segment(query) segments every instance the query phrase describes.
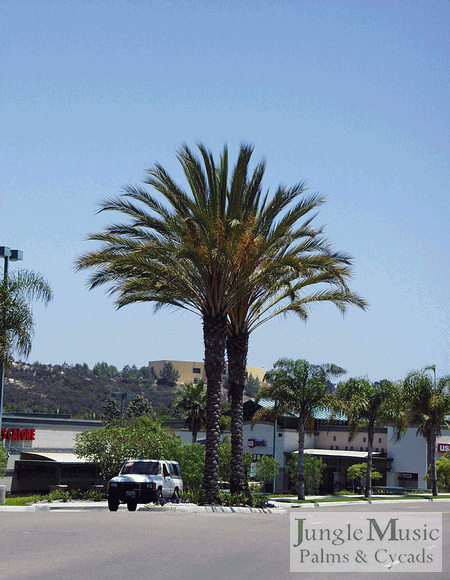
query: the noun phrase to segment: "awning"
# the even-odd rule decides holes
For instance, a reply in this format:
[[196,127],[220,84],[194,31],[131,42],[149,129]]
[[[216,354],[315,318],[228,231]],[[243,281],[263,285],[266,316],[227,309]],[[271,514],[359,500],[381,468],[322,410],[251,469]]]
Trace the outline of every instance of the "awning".
[[[317,408],[313,410],[313,415],[314,419],[323,420],[329,420],[332,415],[332,411],[327,408]],[[266,409],[271,410],[274,408],[275,402],[271,400],[260,399],[256,403],[253,398],[249,400]],[[347,416],[342,413],[337,413],[334,417],[334,421],[347,421]],[[294,413],[289,413],[284,416],[289,417],[298,417],[298,414]]]
[[[359,459],[367,459],[368,453],[367,451],[336,450],[324,449],[311,448],[303,450],[305,455],[324,456],[329,456],[350,458]],[[375,458],[379,458],[379,453],[376,452],[371,455]],[[298,454],[298,451],[294,451],[293,454]]]
[[86,463],[86,460],[78,457],[78,456],[72,453],[54,452],[40,452],[42,453],[34,452],[22,452],[20,456],[21,460],[51,461],[59,463]]

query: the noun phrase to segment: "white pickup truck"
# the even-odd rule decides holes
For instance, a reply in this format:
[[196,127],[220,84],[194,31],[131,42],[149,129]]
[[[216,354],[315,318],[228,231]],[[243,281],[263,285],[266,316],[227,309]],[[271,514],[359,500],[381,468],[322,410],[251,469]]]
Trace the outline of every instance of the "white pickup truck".
[[135,511],[138,503],[142,504],[159,501],[161,499],[178,499],[183,488],[183,481],[179,464],[174,461],[147,459],[143,460],[130,459],[124,463],[118,475],[110,480],[108,484],[108,506],[110,511],[117,511],[120,503],[126,503],[129,511]]

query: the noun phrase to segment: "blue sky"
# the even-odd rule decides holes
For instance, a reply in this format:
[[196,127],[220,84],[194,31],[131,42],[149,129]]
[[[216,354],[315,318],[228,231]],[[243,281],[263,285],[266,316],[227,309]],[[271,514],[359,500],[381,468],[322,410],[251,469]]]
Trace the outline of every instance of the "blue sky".
[[182,181],[174,150],[184,141],[193,146],[200,140],[218,154],[227,141],[232,159],[242,139],[255,144],[254,159],[267,158],[266,188],[306,180],[311,191],[320,191],[328,200],[317,218],[336,248],[353,254],[355,274],[351,286],[371,304],[367,313],[352,308],[344,319],[332,305],[316,306],[306,324],[293,318],[274,320],[256,330],[251,338],[248,364],[269,369],[279,357],[304,358],[314,363],[333,362],[346,368],[350,376],[368,375],[370,379],[401,379],[409,370],[436,363],[438,376],[450,373],[449,307],[449,111],[450,3],[438,0],[342,1],[157,1],[42,1],[4,0],[1,9],[1,163],[0,244],[24,250],[23,267],[44,273],[56,294],[50,307],[35,306],[36,334],[30,360],[53,364],[106,361],[119,367],[162,359],[203,360],[201,319],[178,311],[153,313],[151,305],[129,306],[117,312],[104,290],[86,291],[87,273],[74,273],[75,257],[95,246],[85,240],[87,233],[100,231],[116,216],[96,215],[98,200],[120,193],[125,184],[139,184],[148,165],[160,161],[173,176]]

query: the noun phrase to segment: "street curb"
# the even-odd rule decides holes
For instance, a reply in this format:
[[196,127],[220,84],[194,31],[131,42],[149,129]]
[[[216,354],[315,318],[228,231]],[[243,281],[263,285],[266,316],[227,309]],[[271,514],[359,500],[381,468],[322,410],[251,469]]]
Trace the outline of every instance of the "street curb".
[[[216,506],[198,506],[194,504],[167,504],[163,506],[149,505],[142,505],[137,507],[137,511],[164,512],[169,512],[174,511],[182,513],[224,513],[257,514],[287,515],[288,511],[285,507],[265,508],[236,507]],[[39,503],[28,506],[0,506],[0,511],[30,512],[39,511],[67,511],[71,510],[75,511],[86,510],[108,510],[107,502],[53,502],[51,503]],[[126,504],[120,504],[119,510],[127,510]]]
[[418,503],[428,502],[430,503],[444,501],[450,502],[450,498],[437,498],[433,499],[429,498],[416,499],[394,500],[365,500],[341,502],[317,502],[305,504],[291,504],[286,502],[287,509],[306,508],[314,508],[331,506],[354,505],[363,505],[370,504],[370,505],[398,504],[420,502]]
[[140,511],[174,511],[188,513],[235,513],[258,514],[288,515],[287,508],[262,508],[240,507],[214,506],[198,506],[194,504],[181,505],[176,503],[176,505],[166,506],[143,506],[137,509]]
[[[257,514],[287,515],[291,509],[312,509],[322,507],[337,507],[351,505],[377,505],[405,503],[419,503],[450,502],[450,498],[416,498],[418,499],[392,500],[361,500],[342,502],[316,502],[301,504],[273,501],[275,508],[262,508],[215,506],[199,506],[195,504],[167,504],[163,506],[145,505],[138,506],[137,511],[164,512],[174,511],[182,513],[189,513],[194,514],[201,513],[205,514],[220,513]],[[0,512],[70,511],[101,510],[108,510],[107,501],[95,502],[73,502],[36,503],[29,506],[10,506],[0,505]],[[127,510],[126,504],[120,504],[119,510]]]

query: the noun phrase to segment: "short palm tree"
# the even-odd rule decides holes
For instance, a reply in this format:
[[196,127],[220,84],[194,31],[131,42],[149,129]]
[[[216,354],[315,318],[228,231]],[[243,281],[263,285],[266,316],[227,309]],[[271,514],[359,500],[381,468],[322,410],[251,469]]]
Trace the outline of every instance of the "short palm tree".
[[450,376],[442,377],[437,383],[424,371],[414,371],[408,374],[402,385],[408,425],[417,427],[417,433],[423,436],[427,441],[428,459],[428,465],[431,470],[432,490],[432,496],[438,496],[436,465],[436,439],[440,434],[443,426],[449,427],[448,415],[450,414]]
[[180,412],[185,419],[185,425],[192,433],[192,443],[197,442],[197,434],[206,423],[206,395],[205,384],[203,380],[199,380],[196,384],[191,381],[185,384],[177,396],[174,403],[174,408]]
[[[314,423],[314,411],[327,405],[329,398],[327,390],[327,370],[336,376],[343,374],[345,370],[335,365],[313,365],[305,360],[294,360],[283,358],[276,362],[273,369],[267,373],[265,379],[271,385],[261,388],[256,399],[268,399],[274,401],[276,406],[278,415],[289,415],[297,417],[298,443],[298,499],[305,500],[304,459],[305,433],[312,431]],[[264,418],[272,415],[273,411],[270,409],[262,408],[253,416],[252,425]]]
[[[0,283],[0,371],[2,378],[1,384],[3,385],[3,377],[12,360],[13,353],[27,357],[31,350],[34,333],[34,323],[31,302],[37,300],[47,304],[52,300],[53,294],[48,282],[41,274],[30,271],[22,270],[10,273],[8,277]],[[3,392],[0,392],[0,428],[1,424],[3,403]]]
[[362,426],[366,427],[368,433],[367,437],[368,449],[366,477],[365,497],[370,498],[372,489],[373,444],[376,425],[390,425],[395,427],[398,440],[405,429],[405,423],[400,390],[396,385],[386,380],[372,383],[366,378],[350,378],[346,382],[339,384],[334,393],[337,401],[337,408],[346,414],[349,424],[349,433],[351,440]]

